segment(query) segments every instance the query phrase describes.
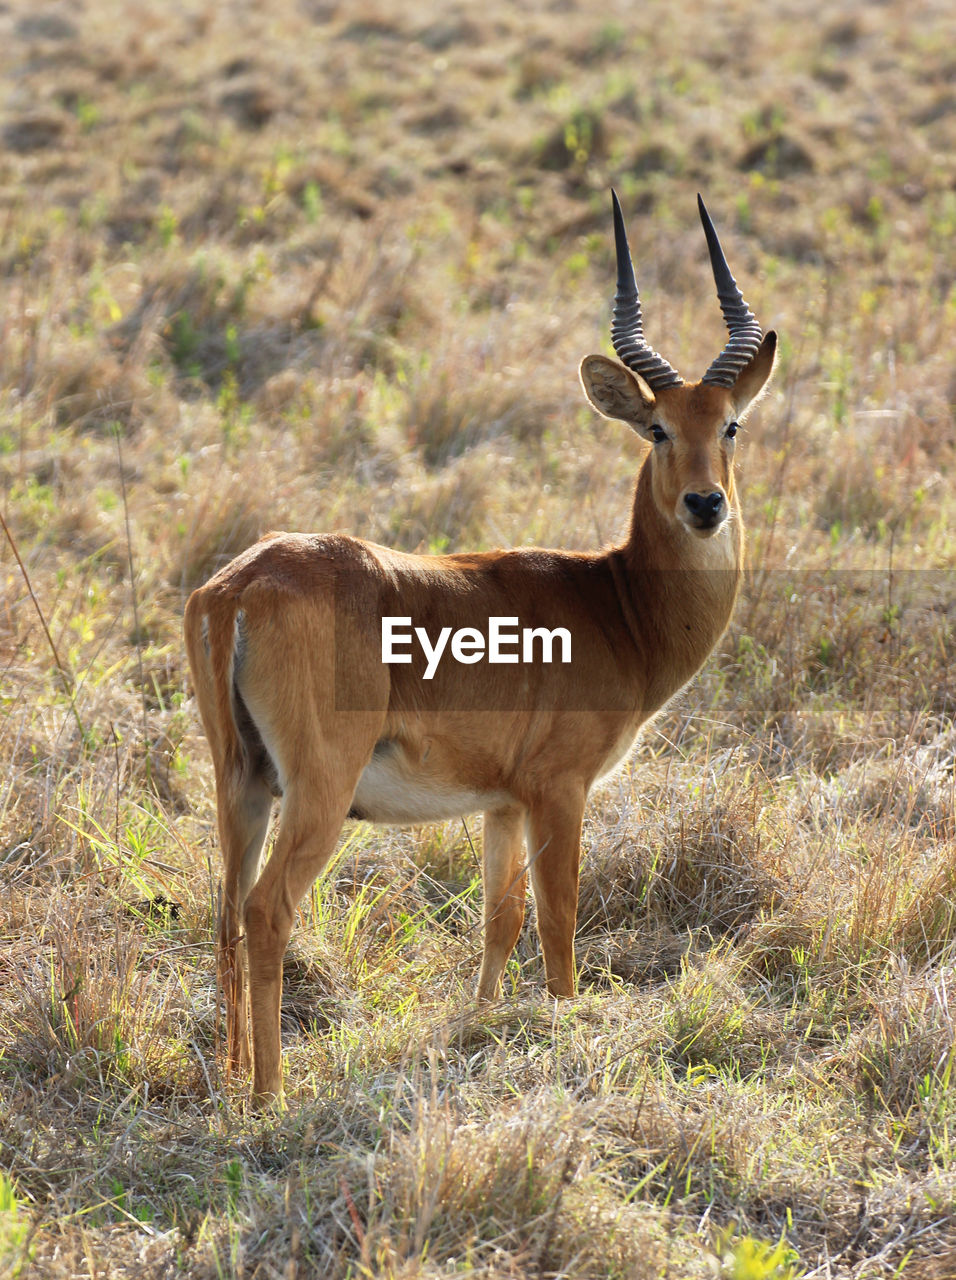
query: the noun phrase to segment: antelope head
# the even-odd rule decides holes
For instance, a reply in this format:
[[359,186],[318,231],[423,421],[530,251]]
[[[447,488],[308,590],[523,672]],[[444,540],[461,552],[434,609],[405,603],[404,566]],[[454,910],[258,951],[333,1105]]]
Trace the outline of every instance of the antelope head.
[[618,276],[611,333],[614,349],[622,364],[597,354],[584,358],[579,373],[588,400],[602,415],[625,421],[654,446],[647,463],[654,506],[666,523],[697,538],[710,538],[723,527],[736,506],[733,472],[734,445],[739,422],[769,382],[775,360],[776,336],[772,330],[764,336],[730,271],[711,220],[699,195],[697,199],[722,312],[730,334],[726,346],[699,381],[687,385],[673,367],[645,342],[641,306],[620,203],[612,191]]

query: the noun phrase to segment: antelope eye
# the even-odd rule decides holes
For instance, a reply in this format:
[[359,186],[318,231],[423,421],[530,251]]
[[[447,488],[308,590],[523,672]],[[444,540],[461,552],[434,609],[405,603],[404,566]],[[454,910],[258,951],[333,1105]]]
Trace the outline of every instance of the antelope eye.
[[665,430],[657,425],[653,425],[651,429],[654,443],[659,444],[668,440],[669,438]]
[[735,422],[731,422],[727,428],[725,434],[725,438],[732,439],[736,436],[739,424]]

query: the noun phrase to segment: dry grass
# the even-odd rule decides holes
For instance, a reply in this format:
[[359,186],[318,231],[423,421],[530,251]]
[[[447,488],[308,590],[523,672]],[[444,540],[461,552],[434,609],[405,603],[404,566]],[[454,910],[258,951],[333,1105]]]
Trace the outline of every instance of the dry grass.
[[[0,1273],[46,1276],[611,1277],[951,1277],[956,1274],[956,1091],[952,1084],[956,990],[955,463],[956,26],[950,5],[761,6],[622,5],[399,5],[389,0],[219,7],[197,0],[162,9],[92,0],[80,8],[12,3],[0,12],[4,96],[0,118],[0,464],[5,512],[58,655],[55,662],[22,573],[5,544],[0,612]],[[540,543],[589,547],[623,533],[640,445],[584,408],[574,373],[580,356],[605,346],[612,275],[606,190],[613,181],[628,206],[651,342],[696,377],[722,341],[693,202],[704,191],[750,302],[783,336],[779,380],[740,441],[752,573],[732,627],[705,672],[589,807],[580,914],[581,998],[557,1007],[543,996],[533,921],[524,930],[500,1005],[473,1008],[481,904],[471,822],[407,833],[351,828],[336,867],[304,903],[287,964],[284,1021],[290,1113],[262,1119],[246,1111],[244,1086],[223,1080],[211,940],[219,890],[211,767],[190,703],[179,626],[187,591],[266,528],[342,529],[415,550]]]

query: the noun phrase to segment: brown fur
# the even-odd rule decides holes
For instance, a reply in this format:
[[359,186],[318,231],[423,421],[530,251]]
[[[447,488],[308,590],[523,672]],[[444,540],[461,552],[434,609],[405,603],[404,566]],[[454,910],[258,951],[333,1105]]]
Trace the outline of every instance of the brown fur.
[[[665,430],[639,470],[629,540],[597,554],[528,549],[431,557],[408,555],[344,536],[271,535],[242,554],[190,597],[185,614],[186,642],[198,703],[215,766],[225,883],[219,939],[220,978],[226,995],[229,1065],[249,1065],[248,1002],[255,1095],[261,1100],[281,1096],[279,1020],[282,962],[297,903],[328,862],[349,812],[381,821],[423,821],[484,808],[484,951],[478,983],[478,998],[493,998],[524,918],[526,878],[532,883],[549,990],[556,996],[572,995],[581,823],[589,788],[627,753],[638,731],[699,669],[729,622],[742,570],[743,528],[734,487],[733,446],[725,431],[763,390],[772,372],[776,339],[770,333],[733,388],[686,384],[653,393],[638,375],[599,355],[586,358],[580,372],[586,394],[599,412],[625,420],[648,439]],[[431,681],[424,681],[420,656],[411,666],[382,664],[380,619],[407,615],[433,638],[443,626],[486,628],[489,616],[518,617],[521,627],[567,627],[572,635],[572,663],[462,666],[447,653]],[[281,818],[272,854],[260,872],[259,862],[275,793],[281,793]],[[700,526],[686,495],[723,495],[711,526]]]

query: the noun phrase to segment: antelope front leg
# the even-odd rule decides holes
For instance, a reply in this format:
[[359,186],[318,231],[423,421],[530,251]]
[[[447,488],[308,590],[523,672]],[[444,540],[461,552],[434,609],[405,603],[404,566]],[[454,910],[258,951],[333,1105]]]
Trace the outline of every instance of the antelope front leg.
[[523,843],[525,811],[520,805],[485,813],[483,844],[484,947],[477,991],[478,1000],[494,999],[499,992],[502,973],[520,933],[524,917],[527,879],[523,862]]
[[575,991],[574,935],[576,921],[582,820],[586,795],[583,787],[572,781],[563,790],[556,787],[535,801],[531,809],[529,828],[529,857],[537,917],[537,925],[545,963],[548,989],[553,996],[572,997]]

